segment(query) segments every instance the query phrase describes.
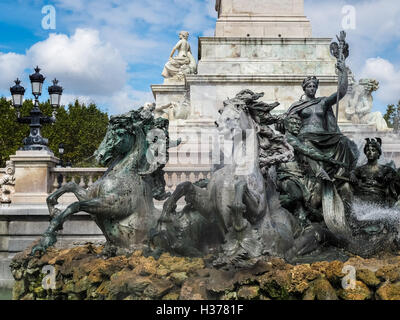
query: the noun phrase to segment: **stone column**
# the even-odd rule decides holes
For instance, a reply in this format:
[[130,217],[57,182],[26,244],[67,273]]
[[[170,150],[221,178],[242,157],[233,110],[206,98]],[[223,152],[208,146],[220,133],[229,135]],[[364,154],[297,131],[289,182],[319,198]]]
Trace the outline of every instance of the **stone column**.
[[51,191],[52,184],[51,173],[51,169],[60,161],[52,152],[46,151],[17,151],[15,155],[11,156],[10,159],[15,164],[15,192],[12,198],[12,203],[17,204],[45,204],[47,197]]
[[311,24],[304,14],[304,0],[217,0],[216,5],[216,9],[218,12],[218,19],[216,24],[215,37],[276,38],[310,38],[312,34]]

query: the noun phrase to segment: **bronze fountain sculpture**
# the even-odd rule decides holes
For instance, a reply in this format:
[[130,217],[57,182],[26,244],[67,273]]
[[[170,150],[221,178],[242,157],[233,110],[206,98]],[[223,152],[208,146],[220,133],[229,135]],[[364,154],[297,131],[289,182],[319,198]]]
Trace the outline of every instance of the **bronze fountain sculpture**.
[[[73,182],[68,183],[49,196],[47,200],[50,215],[52,219],[48,228],[38,245],[33,248],[32,252],[43,251],[56,242],[56,232],[62,229],[62,225],[69,216],[80,211],[88,212],[105,235],[107,242],[106,250],[125,252],[140,248],[146,244],[148,231],[157,217],[152,198],[164,199],[170,195],[165,193],[165,184],[162,167],[165,165],[149,158],[150,145],[147,133],[151,130],[156,129],[153,133],[153,138],[163,138],[168,129],[168,120],[162,118],[156,119],[152,116],[152,110],[143,108],[123,115],[112,117],[104,139],[95,153],[97,159],[101,164],[110,166],[104,175],[89,188],[85,189]],[[56,208],[58,198],[69,191],[77,197],[78,201],[70,205],[62,212]],[[169,148],[169,138],[165,142]]]
[[[399,204],[400,179],[395,169],[376,164],[382,152],[380,139],[367,140],[364,151],[369,162],[365,165],[357,168],[358,150],[357,145],[341,133],[332,107],[346,95],[348,84],[345,58],[349,55],[343,32],[338,45],[332,47],[333,54],[338,58],[339,83],[337,92],[328,97],[316,97],[319,82],[316,77],[308,77],[303,81],[304,98],[293,104],[286,114],[277,116],[270,113],[279,103],[269,104],[259,101],[263,94],[243,89],[235,98],[226,100],[216,123],[221,136],[232,145],[231,153],[221,168],[214,172],[209,180],[181,183],[171,195],[165,192],[163,169],[168,159],[168,148],[181,142],[169,142],[168,120],[161,118],[154,119],[151,108],[144,108],[111,118],[107,133],[96,154],[98,160],[109,167],[103,177],[86,191],[72,182],[53,193],[47,199],[51,220],[49,227],[38,244],[32,248],[32,253],[43,251],[56,242],[56,234],[68,216],[79,211],[89,212],[106,237],[107,243],[104,253],[108,255],[123,254],[138,249],[156,257],[165,252],[183,256],[205,256],[211,254],[214,267],[244,266],[249,261],[266,255],[283,257],[289,262],[314,253],[331,247],[367,257],[381,250],[397,246],[398,227],[384,218],[360,220],[357,208],[354,204],[356,198],[367,199],[394,207]],[[73,192],[79,200],[63,211],[56,209],[57,199],[66,192]],[[155,209],[152,199],[165,200],[162,213]],[[177,201],[184,196],[187,205],[177,213]],[[156,154],[162,145],[164,161],[157,160]],[[271,125],[283,133],[272,130]]]

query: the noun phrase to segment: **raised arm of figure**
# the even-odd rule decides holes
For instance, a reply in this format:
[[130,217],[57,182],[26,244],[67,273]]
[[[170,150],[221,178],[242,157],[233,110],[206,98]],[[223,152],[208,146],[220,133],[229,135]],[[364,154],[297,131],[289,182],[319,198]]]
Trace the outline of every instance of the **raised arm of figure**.
[[182,40],[179,40],[172,50],[170,55],[170,59],[172,59],[175,52],[176,51],[178,50],[179,51],[182,44]]
[[339,73],[339,88],[338,92],[335,93],[328,97],[325,101],[325,103],[326,107],[330,107],[336,104],[337,102],[337,96],[339,93],[339,100],[340,100],[347,94],[348,86],[348,74],[346,66],[344,61],[339,61],[337,65],[337,66]]

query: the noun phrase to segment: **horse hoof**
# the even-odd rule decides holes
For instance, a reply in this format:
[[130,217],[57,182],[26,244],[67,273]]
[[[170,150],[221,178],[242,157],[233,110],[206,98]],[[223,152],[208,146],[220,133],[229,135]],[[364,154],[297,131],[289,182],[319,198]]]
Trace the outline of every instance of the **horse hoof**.
[[57,199],[50,196],[47,198],[47,203],[52,206],[56,206],[58,203]]
[[38,252],[42,254],[46,251],[45,250],[42,246],[38,245],[37,245],[33,247],[31,251],[31,256],[35,256],[36,252]]

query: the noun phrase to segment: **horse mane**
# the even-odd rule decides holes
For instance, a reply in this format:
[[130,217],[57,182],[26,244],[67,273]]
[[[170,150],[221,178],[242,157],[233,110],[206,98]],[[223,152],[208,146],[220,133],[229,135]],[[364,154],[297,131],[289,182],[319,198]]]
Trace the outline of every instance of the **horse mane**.
[[132,158],[131,170],[137,171],[138,175],[149,170],[150,165],[147,160],[146,153],[149,147],[149,144],[146,139],[146,134],[142,125],[134,125],[137,120],[137,111],[130,111],[130,112],[110,117],[109,124],[109,129],[118,129],[125,130],[127,134],[133,135],[135,138],[132,144],[131,150],[127,153],[134,156]]
[[121,128],[119,129],[124,129],[129,133],[133,133],[133,121],[132,117],[130,113],[126,113],[126,114],[117,115],[115,116],[111,116],[109,122],[109,126],[111,126],[111,128],[117,128],[115,129]]

